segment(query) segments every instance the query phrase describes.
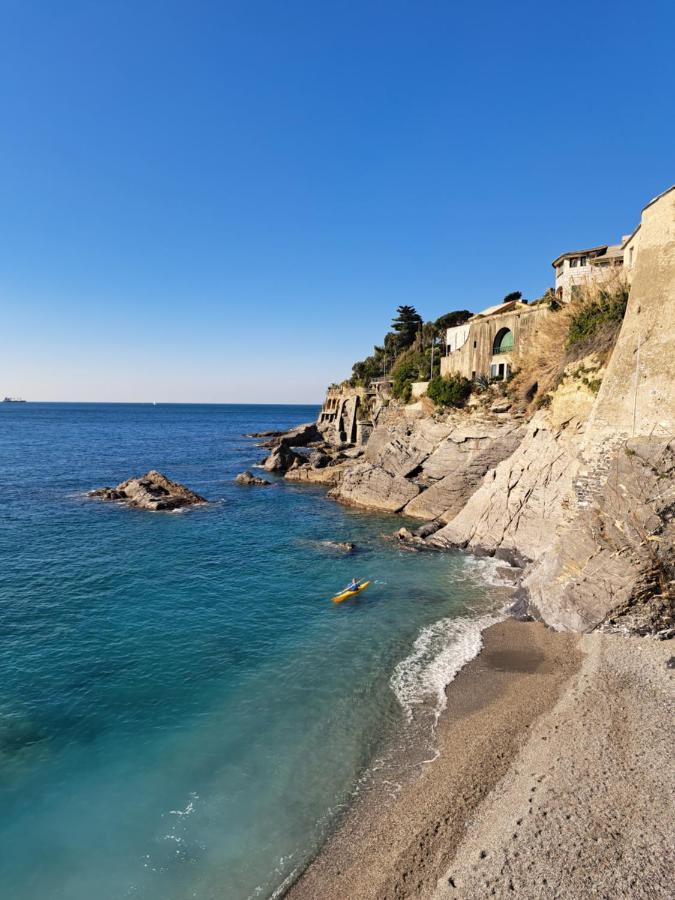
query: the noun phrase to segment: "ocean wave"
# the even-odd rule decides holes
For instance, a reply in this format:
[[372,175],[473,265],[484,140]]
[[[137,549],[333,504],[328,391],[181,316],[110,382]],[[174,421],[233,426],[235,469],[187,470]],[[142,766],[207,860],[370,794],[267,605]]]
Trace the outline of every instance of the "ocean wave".
[[491,625],[495,624],[504,617],[500,614],[489,614],[476,618],[443,618],[422,629],[414,643],[412,653],[396,665],[390,680],[390,685],[407,717],[411,721],[416,709],[432,704],[436,719],[446,706],[446,688],[466,664],[478,655],[483,645],[482,632]]
[[494,557],[483,557],[467,555],[462,562],[468,575],[492,587],[513,587],[513,579],[506,576],[505,572],[511,570],[515,573],[520,571],[508,562]]

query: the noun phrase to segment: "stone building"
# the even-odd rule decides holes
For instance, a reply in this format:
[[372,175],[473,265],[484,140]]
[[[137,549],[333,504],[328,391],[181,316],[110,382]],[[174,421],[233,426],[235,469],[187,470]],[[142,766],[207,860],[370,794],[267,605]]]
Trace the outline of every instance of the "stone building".
[[350,443],[358,445],[366,444],[374,425],[374,419],[383,403],[391,397],[391,379],[385,377],[372,380],[367,387],[353,387],[346,384],[329,386],[317,420],[317,425],[324,435],[325,439],[334,444]]
[[488,308],[475,315],[463,324],[447,330],[446,341],[446,354],[441,360],[441,375],[459,374],[471,380],[481,376],[503,380],[511,373],[515,360],[525,351],[542,315],[549,313],[546,304],[529,305],[524,302],[515,300]]
[[635,235],[635,231],[632,235],[623,236],[621,244],[600,246],[564,253],[557,257],[552,263],[555,273],[555,291],[557,298],[563,302],[569,302],[574,298],[576,289],[589,283],[603,281],[615,276],[623,269],[630,253],[630,268],[634,267],[636,247],[634,242],[629,248],[629,254],[626,253],[626,246]]

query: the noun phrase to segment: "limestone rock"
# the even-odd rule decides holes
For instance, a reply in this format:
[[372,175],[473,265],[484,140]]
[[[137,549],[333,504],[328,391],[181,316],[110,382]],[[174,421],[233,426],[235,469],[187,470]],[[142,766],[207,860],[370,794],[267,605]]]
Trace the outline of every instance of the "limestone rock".
[[349,459],[355,459],[359,458],[363,456],[365,452],[363,447],[354,447],[346,449],[342,452],[342,457]]
[[364,459],[378,465],[391,475],[406,477],[413,473],[433,453],[439,442],[452,431],[452,425],[448,423],[439,423],[427,418],[413,423],[406,421],[400,424],[379,426],[374,430],[366,447]]
[[675,442],[642,437],[630,440],[606,459],[607,478],[598,482],[574,520],[556,537],[548,553],[539,560],[524,580],[530,602],[547,623],[559,629],[588,631],[602,623],[638,633],[652,633],[673,627],[675,616],[675,586],[672,581],[672,561],[675,554]]
[[320,468],[315,468],[308,464],[304,464],[297,465],[288,470],[284,475],[284,479],[290,481],[333,486],[338,484],[342,476],[344,469],[344,464],[336,463],[332,463]]
[[495,401],[490,407],[490,411],[493,413],[505,413],[510,410],[512,405],[511,401],[505,398],[502,398]]
[[234,478],[235,482],[242,485],[257,486],[271,485],[271,482],[259,477],[253,475],[251,472],[247,470],[239,474]]
[[89,496],[96,497],[106,501],[115,500],[121,501],[132,507],[154,511],[171,510],[207,502],[204,498],[182,485],[169,479],[155,470],[151,470],[141,477],[133,477],[121,483],[114,488],[106,487],[89,492]]
[[441,521],[435,521],[426,523],[418,528],[412,530],[405,527],[399,529],[396,534],[397,540],[406,545],[411,545],[417,549],[427,549],[431,546],[425,540],[442,527]]
[[395,475],[378,466],[365,462],[346,469],[338,486],[331,491],[329,496],[351,505],[393,512],[398,512],[415,496],[419,493],[419,487],[401,475]]
[[515,452],[486,473],[480,486],[459,513],[442,529],[429,539],[432,544],[439,547],[460,546],[494,553],[500,549],[507,558],[511,555],[531,560],[535,559],[551,545],[558,527],[573,517],[569,502],[574,495],[573,484],[577,464],[576,447],[571,435],[549,430],[544,416],[540,413],[531,422],[522,441]]
[[308,464],[314,468],[317,469],[323,468],[329,464],[332,458],[328,454],[318,448],[311,453],[308,459]]
[[411,501],[404,510],[407,515],[427,519],[440,518],[446,522],[450,521],[461,509],[480,484],[485,473],[514,452],[524,433],[523,429],[515,427],[498,427],[484,428],[479,426],[473,429],[455,429],[428,458],[422,465],[422,474],[428,478],[441,477]]
[[275,447],[270,455],[263,461],[262,466],[266,471],[275,472],[285,472],[298,462],[304,461],[299,455],[295,453],[285,444],[280,444]]
[[311,422],[299,426],[284,433],[280,439],[280,443],[290,447],[304,447],[316,442],[322,440],[322,436],[315,423]]
[[260,446],[271,448],[278,447],[284,445],[288,447],[305,447],[316,442],[322,442],[322,435],[315,422],[300,425],[285,432],[274,431],[254,433],[247,435],[249,437],[264,437],[268,439],[260,443]]

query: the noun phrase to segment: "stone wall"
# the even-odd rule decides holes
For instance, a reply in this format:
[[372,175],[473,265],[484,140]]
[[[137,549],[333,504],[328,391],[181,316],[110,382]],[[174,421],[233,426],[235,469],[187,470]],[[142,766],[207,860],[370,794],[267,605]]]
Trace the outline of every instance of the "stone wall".
[[426,394],[427,389],[429,382],[424,380],[423,382],[414,382],[411,386],[411,397],[413,400],[417,400]]
[[[456,373],[470,379],[479,376],[489,377],[492,364],[506,363],[512,368],[517,366],[517,359],[526,349],[542,316],[548,314],[548,309],[544,304],[531,308],[490,316],[472,321],[466,341],[459,349],[441,358],[441,375],[447,375]],[[512,352],[493,355],[493,344],[497,333],[505,327],[512,331],[514,339]]]
[[591,419],[589,430],[589,442],[619,432],[627,436],[652,435],[672,436],[675,432],[675,260],[675,186],[657,198],[643,210],[640,231],[640,250],[636,258],[627,309],[623,325],[605,375]]

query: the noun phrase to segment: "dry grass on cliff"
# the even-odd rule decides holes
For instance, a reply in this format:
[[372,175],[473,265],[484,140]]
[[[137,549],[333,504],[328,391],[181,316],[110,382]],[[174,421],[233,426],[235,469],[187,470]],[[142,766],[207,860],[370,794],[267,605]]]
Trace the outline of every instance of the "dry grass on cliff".
[[603,366],[611,354],[621,327],[628,289],[622,274],[600,285],[588,285],[583,287],[573,301],[556,311],[551,311],[540,324],[529,348],[520,360],[519,368],[511,383],[510,392],[523,408],[534,409],[545,404],[550,394],[560,383],[567,365],[592,354]]

